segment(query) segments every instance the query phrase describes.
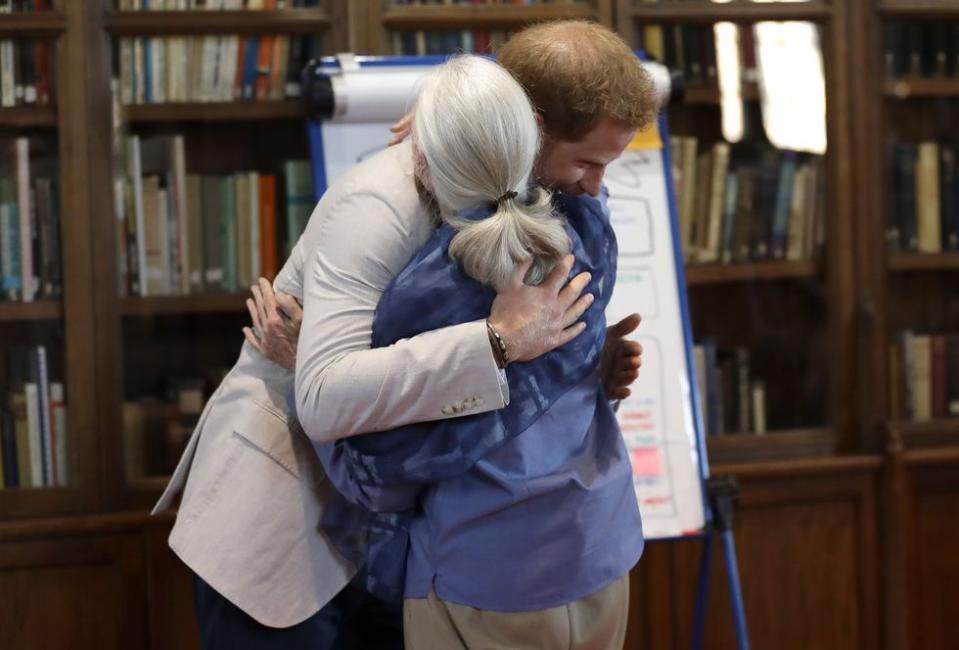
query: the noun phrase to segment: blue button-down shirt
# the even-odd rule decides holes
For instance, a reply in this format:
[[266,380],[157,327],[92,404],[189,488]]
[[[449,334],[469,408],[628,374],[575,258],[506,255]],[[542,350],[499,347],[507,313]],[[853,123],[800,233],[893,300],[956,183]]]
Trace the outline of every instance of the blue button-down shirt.
[[360,487],[351,481],[343,459],[331,444],[316,447],[332,481],[347,498],[375,510],[397,510],[416,505],[418,514],[411,525],[405,595],[409,598],[425,597],[432,583],[439,598],[473,607],[503,611],[527,611],[557,606],[591,594],[628,572],[638,560],[643,548],[643,535],[627,452],[614,417],[595,373],[559,399],[534,425],[485,457],[463,475],[418,489]]

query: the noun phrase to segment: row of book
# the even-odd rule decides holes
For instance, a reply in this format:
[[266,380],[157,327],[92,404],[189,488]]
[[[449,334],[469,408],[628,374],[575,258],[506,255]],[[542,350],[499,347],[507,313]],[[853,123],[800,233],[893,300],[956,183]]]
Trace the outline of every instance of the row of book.
[[265,10],[310,7],[316,7],[320,5],[320,0],[116,0],[115,7],[121,11],[162,11],[215,10]]
[[393,31],[392,36],[392,52],[397,55],[438,55],[462,52],[467,53],[483,54],[494,52],[513,35],[513,31],[501,30],[474,29],[476,30],[410,31]]
[[315,204],[310,161],[290,160],[282,164],[282,188],[277,189],[277,175],[252,171],[216,176],[187,174],[184,136],[179,135],[142,140],[134,134],[126,139],[126,173],[115,181],[116,236],[120,294],[130,296],[174,295],[243,290],[260,276],[272,277],[277,273],[281,233],[277,227],[280,213],[285,217],[286,254],[304,229]]
[[760,435],[766,433],[766,400],[765,382],[751,375],[749,349],[737,348],[733,350],[720,350],[714,341],[708,340],[694,346],[694,363],[703,421],[707,436],[716,436],[734,433],[749,433]]
[[[683,71],[686,82],[695,84],[715,81],[717,77],[717,60],[713,25],[645,25],[640,32],[641,48],[650,56],[666,65],[672,70]],[[740,27],[740,47],[752,47],[751,29]]]
[[883,61],[885,75],[890,78],[905,77],[936,77],[959,76],[959,22],[936,21],[934,22],[897,22],[887,23],[884,27]]
[[51,10],[55,4],[54,0],[0,0],[0,13],[42,12]]
[[815,259],[824,244],[825,172],[822,157],[769,148],[757,153],[735,153],[726,142],[718,142],[700,152],[698,138],[685,136],[671,136],[670,143],[674,183],[680,222],[680,232],[685,259],[689,263],[731,263],[774,260],[799,261]]
[[0,107],[6,108],[23,105],[38,106],[48,106],[54,103],[56,84],[54,59],[56,49],[54,43],[40,40],[13,40],[5,39],[0,41]]
[[393,4],[400,5],[417,5],[421,6],[428,5],[515,5],[529,6],[549,4],[583,4],[586,0],[393,0]]
[[216,35],[212,36],[135,37],[119,39],[119,82],[121,102],[125,105],[186,102],[201,102],[260,101],[299,97],[301,93],[301,71],[308,61],[320,55],[320,38],[315,36],[266,35],[259,36]]
[[929,253],[937,253],[947,250],[959,250],[959,180],[957,174],[957,145],[949,142],[924,141],[920,143],[887,142],[887,220],[886,237],[888,249],[895,251]]
[[[692,84],[716,83],[717,77],[717,50],[714,25],[702,25],[684,24],[662,25],[649,24],[644,26],[640,31],[641,48],[652,57],[668,66],[672,70],[683,71],[686,82]],[[736,25],[735,29],[741,80],[748,82],[759,82],[756,48],[756,40],[754,29],[747,25]]]
[[7,393],[0,414],[0,486],[5,488],[58,487],[68,485],[67,410],[63,383],[50,378],[57,364],[52,363],[46,346],[14,346],[7,349]]
[[892,379],[892,417],[924,422],[932,418],[959,416],[959,332],[931,334],[920,334],[907,329],[890,345],[890,375]]
[[31,168],[31,140],[22,136],[6,146],[0,145],[0,150],[9,152],[7,156],[0,156],[0,300],[29,302],[37,298],[55,298],[62,295],[63,280],[61,250],[61,225],[57,176],[49,170],[34,177]]

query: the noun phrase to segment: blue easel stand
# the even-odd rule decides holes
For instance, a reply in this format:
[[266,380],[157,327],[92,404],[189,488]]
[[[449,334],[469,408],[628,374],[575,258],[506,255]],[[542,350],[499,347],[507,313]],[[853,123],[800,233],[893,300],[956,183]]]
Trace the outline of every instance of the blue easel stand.
[[709,586],[709,578],[712,561],[712,545],[714,533],[718,532],[723,548],[724,559],[727,570],[727,580],[732,606],[738,646],[739,650],[749,650],[750,646],[738,568],[732,524],[734,502],[738,493],[738,487],[734,479],[730,478],[711,478],[706,481],[706,486],[712,519],[703,535],[703,545],[700,562],[700,571],[694,615],[694,625],[692,643],[693,650],[702,650],[703,644],[705,617]]

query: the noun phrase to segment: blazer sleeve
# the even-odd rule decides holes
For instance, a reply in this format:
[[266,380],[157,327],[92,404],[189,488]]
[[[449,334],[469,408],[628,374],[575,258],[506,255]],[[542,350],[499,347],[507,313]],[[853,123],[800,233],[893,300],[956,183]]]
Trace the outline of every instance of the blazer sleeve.
[[346,194],[322,215],[314,241],[304,260],[303,319],[296,360],[295,397],[298,418],[306,434],[320,443],[367,432],[392,429],[407,424],[473,414],[501,408],[508,402],[508,389],[496,365],[483,321],[471,322],[421,334],[388,347],[371,349],[372,323],[380,296],[428,237],[428,225],[411,221],[421,215],[403,216],[372,191]]

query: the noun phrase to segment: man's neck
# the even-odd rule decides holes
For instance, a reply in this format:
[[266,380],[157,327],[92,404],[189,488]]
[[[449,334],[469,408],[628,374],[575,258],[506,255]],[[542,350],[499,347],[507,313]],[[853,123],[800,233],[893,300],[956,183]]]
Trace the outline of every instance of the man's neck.
[[433,226],[438,227],[442,221],[441,214],[438,203],[435,197],[423,183],[418,176],[414,174],[414,184],[418,195],[426,211]]

